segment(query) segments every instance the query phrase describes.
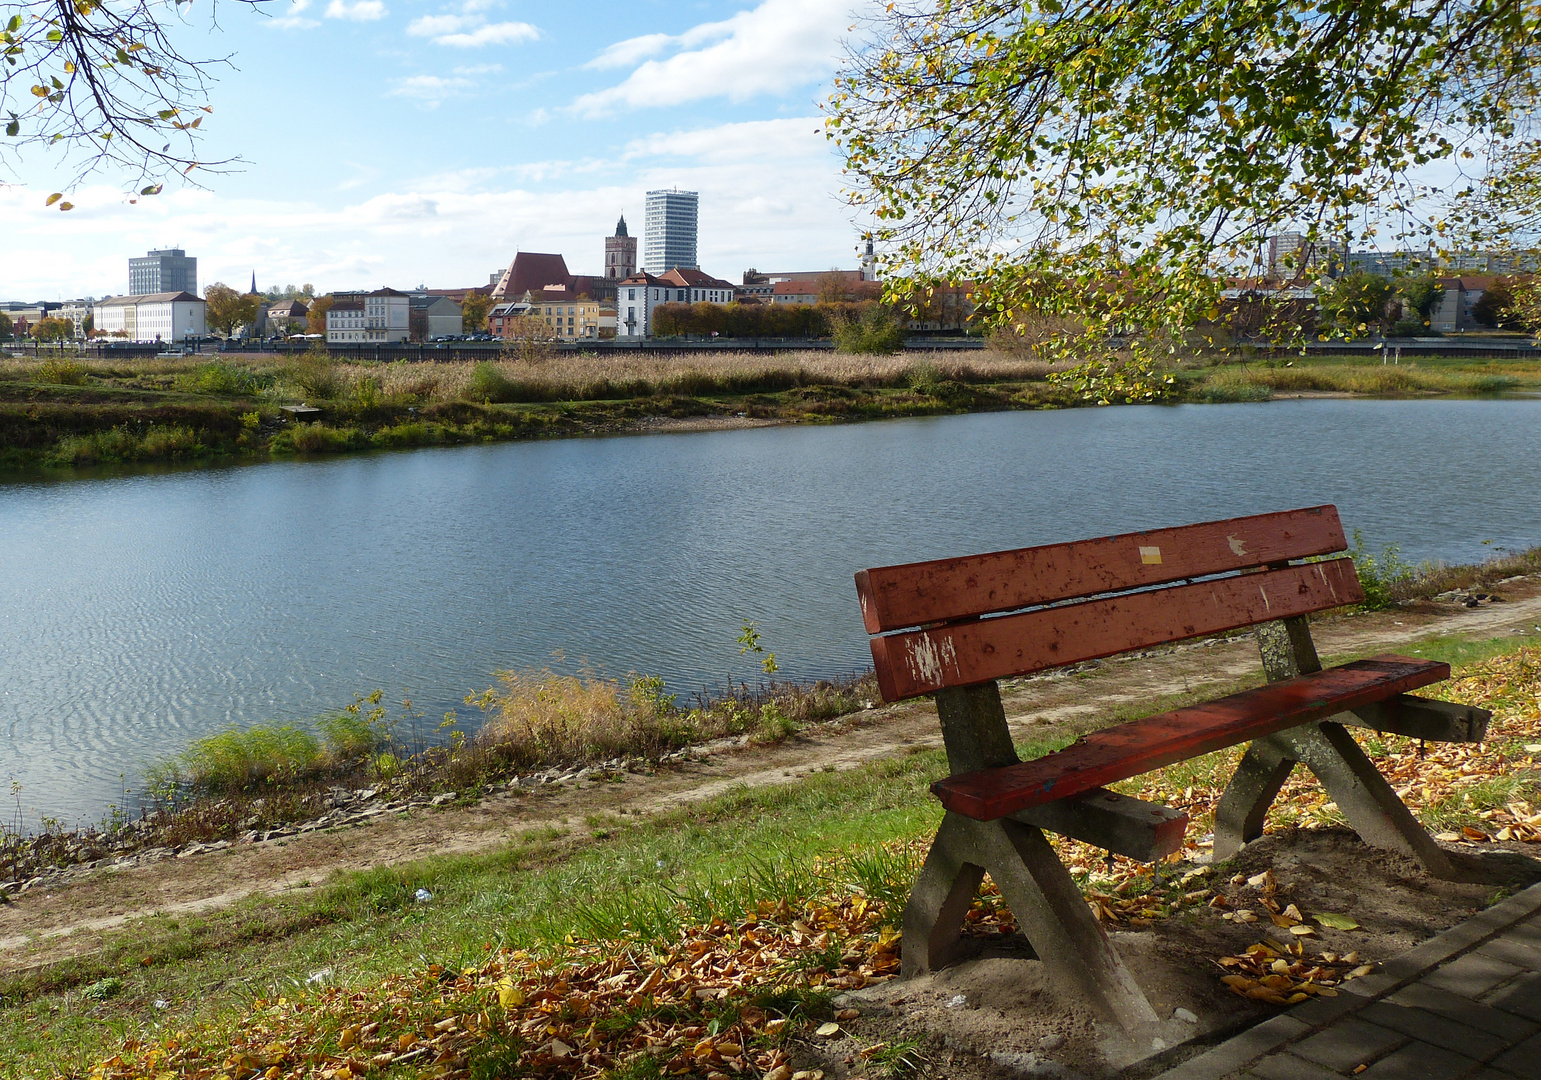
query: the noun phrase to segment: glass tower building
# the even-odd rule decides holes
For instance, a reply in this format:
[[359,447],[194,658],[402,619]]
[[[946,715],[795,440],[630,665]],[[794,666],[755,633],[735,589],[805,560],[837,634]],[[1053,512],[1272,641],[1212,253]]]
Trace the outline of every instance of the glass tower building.
[[129,258],[130,285],[129,294],[144,295],[182,291],[197,296],[197,257],[187,257],[183,249],[150,250],[143,258]]
[[644,230],[645,252],[643,270],[653,274],[661,274],[675,268],[698,269],[697,252],[698,193],[670,189],[646,192]]

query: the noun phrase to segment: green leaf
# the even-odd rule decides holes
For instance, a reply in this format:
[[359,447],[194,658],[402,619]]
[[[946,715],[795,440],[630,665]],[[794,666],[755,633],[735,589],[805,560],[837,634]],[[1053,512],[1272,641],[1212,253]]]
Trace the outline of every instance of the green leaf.
[[158,194],[162,191],[163,185],[156,184],[145,187],[140,191],[140,195],[145,196]]
[[1346,915],[1331,913],[1313,913],[1313,918],[1322,925],[1335,929],[1346,931],[1357,930],[1361,926],[1357,921]]
[[57,202],[63,198],[62,193],[56,192],[47,197],[45,202],[45,206],[50,206]]
[[7,22],[6,28],[8,32],[15,32],[22,26],[22,20],[20,15],[13,15],[11,19]]
[[6,125],[6,134],[9,136],[15,136],[19,134],[19,121],[13,120]]

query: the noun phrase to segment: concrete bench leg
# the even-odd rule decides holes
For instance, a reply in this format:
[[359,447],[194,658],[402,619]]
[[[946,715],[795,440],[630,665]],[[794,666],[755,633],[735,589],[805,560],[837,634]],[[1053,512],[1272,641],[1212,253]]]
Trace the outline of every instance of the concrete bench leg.
[[[1266,812],[1296,763],[1305,764],[1314,774],[1365,843],[1415,857],[1431,875],[1453,881],[1461,876],[1452,858],[1428,835],[1341,723],[1322,720],[1252,742],[1216,808],[1215,859],[1231,858],[1246,843],[1261,835]],[[1321,668],[1305,619],[1295,618],[1259,626],[1258,637],[1264,668],[1270,680],[1286,679]]]
[[913,976],[943,966],[956,950],[959,931],[984,872],[988,871],[1036,953],[1057,979],[1079,988],[1101,1013],[1131,1032],[1158,1018],[1118,955],[1069,874],[1040,830],[1008,819],[984,823],[949,813],[945,818],[906,907],[904,925],[903,976]]

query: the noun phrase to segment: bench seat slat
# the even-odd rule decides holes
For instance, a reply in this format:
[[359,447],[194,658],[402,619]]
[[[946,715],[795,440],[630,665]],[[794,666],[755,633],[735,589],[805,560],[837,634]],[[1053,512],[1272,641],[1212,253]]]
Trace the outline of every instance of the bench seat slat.
[[1103,599],[869,639],[883,700],[892,702],[950,687],[971,685],[1251,625],[1269,620],[1311,613],[1364,600],[1351,559],[1343,558]]
[[1153,586],[1343,551],[1348,545],[1335,507],[1328,505],[1080,541],[869,569],[855,575],[866,630],[872,634],[1041,605],[1096,594]]
[[980,820],[993,820],[1033,806],[1060,799],[1361,706],[1449,678],[1449,664],[1396,656],[1381,656],[1274,683],[1217,700],[1117,725],[1089,734],[1067,748],[1027,762],[950,777],[931,786],[947,810]]

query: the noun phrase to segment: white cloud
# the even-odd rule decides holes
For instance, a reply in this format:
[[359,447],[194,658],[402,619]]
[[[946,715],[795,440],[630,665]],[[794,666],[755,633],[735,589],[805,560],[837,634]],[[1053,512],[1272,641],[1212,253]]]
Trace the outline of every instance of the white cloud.
[[631,161],[668,157],[692,159],[703,162],[782,161],[831,155],[831,148],[823,133],[823,118],[818,115],[770,120],[740,122],[693,130],[651,134],[628,144],[622,154],[622,160]]
[[485,25],[468,32],[447,34],[433,38],[436,44],[447,46],[467,48],[495,44],[515,44],[523,41],[534,40],[540,36],[539,30],[531,24],[520,22],[503,22]]
[[664,51],[669,45],[679,40],[673,36],[661,33],[655,33],[625,40],[609,46],[597,57],[584,66],[591,69],[606,69],[628,67]]
[[272,18],[269,25],[276,29],[304,29],[313,28],[320,25],[319,21],[306,17],[300,14],[310,8],[311,0],[291,0],[289,14]]
[[495,5],[499,0],[465,0],[459,13],[445,13],[421,16],[410,23],[407,29],[409,35],[431,38],[435,44],[452,47],[470,48],[496,44],[512,44],[540,39],[541,31],[532,24],[515,21],[489,23],[482,12]]
[[431,108],[435,107],[447,98],[457,96],[472,88],[476,84],[469,78],[458,76],[445,77],[429,75],[419,75],[401,79],[387,92],[387,96],[402,97],[417,101]]
[[764,0],[758,7],[718,22],[701,24],[673,38],[661,41],[662,34],[630,39],[608,48],[589,66],[602,67],[624,66],[629,60],[675,48],[682,50],[664,59],[649,59],[637,66],[620,85],[578,97],[573,106],[578,112],[595,115],[617,106],[671,105],[719,96],[739,103],[764,94],[782,95],[796,88],[826,79],[839,65],[841,36],[851,24],[851,10],[846,4],[824,0]]
[[382,19],[388,14],[383,0],[332,0],[324,13],[327,18],[357,21],[374,21]]

